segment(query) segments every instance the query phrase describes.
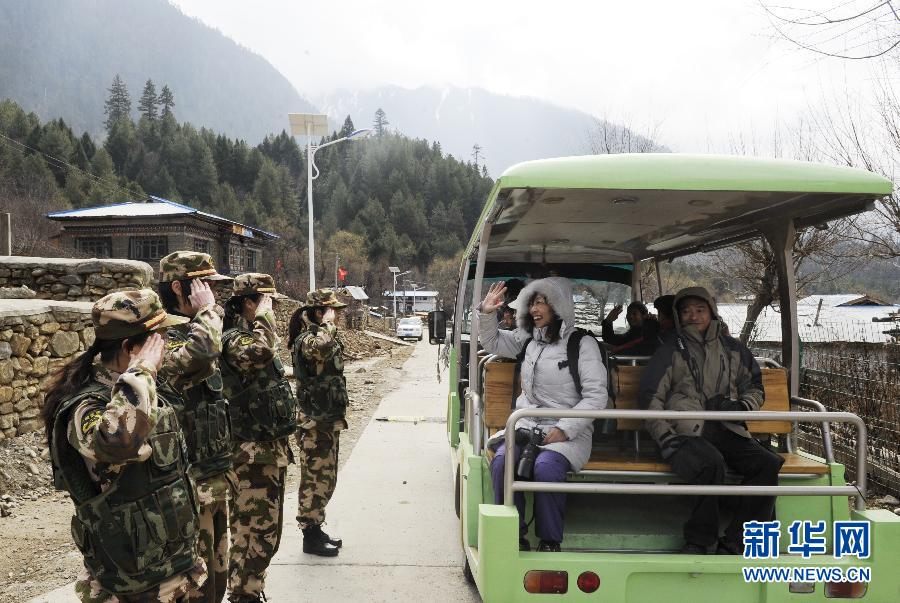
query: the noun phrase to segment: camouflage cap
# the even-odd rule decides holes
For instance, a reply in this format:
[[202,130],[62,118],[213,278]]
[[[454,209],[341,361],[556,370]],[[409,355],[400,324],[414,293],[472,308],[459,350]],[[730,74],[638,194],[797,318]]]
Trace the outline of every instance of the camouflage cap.
[[188,322],[189,318],[167,314],[157,294],[149,288],[108,294],[96,302],[92,308],[92,318],[96,338],[104,340],[120,339]]
[[233,296],[242,296],[257,293],[264,293],[269,295],[275,299],[282,299],[288,297],[277,292],[273,277],[270,275],[262,273],[245,273],[235,277],[233,283]]
[[302,307],[324,307],[343,308],[348,304],[340,302],[332,289],[325,288],[308,292],[306,299]]
[[169,282],[183,279],[200,278],[204,280],[231,280],[231,277],[219,274],[216,270],[212,257],[206,253],[187,251],[177,251],[167,255],[160,260],[160,269],[159,282]]

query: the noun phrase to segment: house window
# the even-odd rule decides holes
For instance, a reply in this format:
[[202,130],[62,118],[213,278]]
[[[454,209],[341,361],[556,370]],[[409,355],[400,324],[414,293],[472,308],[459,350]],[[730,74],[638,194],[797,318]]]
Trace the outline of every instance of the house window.
[[111,257],[112,243],[111,237],[81,237],[76,239],[76,249],[80,252],[92,257],[103,258],[107,258]]
[[167,237],[131,237],[129,259],[147,261],[157,261],[168,254],[167,245]]
[[257,256],[258,254],[256,250],[246,249],[244,252],[244,266],[246,271],[251,272],[255,272],[257,269]]
[[193,239],[194,245],[194,251],[202,253],[209,253],[210,241],[205,239],[195,238]]
[[241,272],[242,268],[241,259],[242,261],[242,250],[240,246],[231,245],[229,251],[229,267],[231,272]]

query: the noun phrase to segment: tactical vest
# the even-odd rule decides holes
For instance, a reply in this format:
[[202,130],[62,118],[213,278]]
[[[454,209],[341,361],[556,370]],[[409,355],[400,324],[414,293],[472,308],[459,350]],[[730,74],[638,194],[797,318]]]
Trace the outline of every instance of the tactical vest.
[[91,478],[83,458],[68,441],[67,434],[72,410],[89,397],[110,403],[110,387],[91,382],[59,407],[54,418],[51,454],[55,487],[68,492],[77,508],[70,524],[74,542],[83,555],[87,569],[104,589],[116,594],[134,594],[149,590],[167,579],[190,570],[196,563],[195,551],[198,535],[198,510],[194,495],[194,486],[186,472],[185,444],[174,409],[161,397],[156,412],[157,422],[147,441],[153,452],[145,462],[126,463],[104,492]]
[[[223,394],[223,384],[221,372],[216,368],[214,373],[199,383],[185,389],[178,394],[168,383],[158,383],[158,391],[172,398],[172,403],[178,414],[178,419],[187,440],[188,460],[190,464],[192,477],[200,481],[222,473],[230,469],[232,465],[232,431],[228,411],[229,403]],[[169,329],[168,334],[169,339],[180,343],[188,340],[188,335],[176,329]]]
[[298,400],[301,412],[306,416],[318,422],[329,423],[344,419],[349,399],[343,372],[344,366],[342,355],[343,345],[336,339],[332,355],[325,360],[323,370],[320,374],[316,374],[316,362],[305,359],[301,353],[301,341],[299,337],[294,346],[292,358],[297,386]]
[[[260,442],[277,440],[295,432],[297,425],[297,400],[285,375],[284,367],[276,354],[272,362],[249,377],[245,377],[224,360],[221,362],[224,390],[229,400],[229,407],[234,437],[239,440]],[[235,337],[251,335],[245,331],[233,328],[225,331],[223,335],[223,350]]]

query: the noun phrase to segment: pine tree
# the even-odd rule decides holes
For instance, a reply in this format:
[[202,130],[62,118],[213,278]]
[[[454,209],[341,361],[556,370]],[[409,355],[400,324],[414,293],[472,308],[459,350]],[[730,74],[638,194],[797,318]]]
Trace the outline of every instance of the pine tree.
[[158,104],[159,100],[156,94],[155,86],[152,80],[148,79],[143,90],[138,106],[139,113],[150,121],[155,121],[158,115]]
[[111,86],[108,90],[109,96],[105,103],[104,113],[107,117],[104,123],[109,134],[115,124],[121,120],[130,119],[131,104],[131,100],[125,84],[117,73]]
[[375,118],[373,126],[377,136],[382,138],[386,132],[386,126],[390,123],[387,118],[385,112],[379,107],[375,114]]
[[345,120],[343,125],[337,135],[339,137],[345,137],[355,131],[355,127],[351,118],[349,114]]
[[172,114],[172,109],[175,105],[174,96],[172,92],[167,85],[164,85],[157,99],[161,109],[161,115],[164,117]]

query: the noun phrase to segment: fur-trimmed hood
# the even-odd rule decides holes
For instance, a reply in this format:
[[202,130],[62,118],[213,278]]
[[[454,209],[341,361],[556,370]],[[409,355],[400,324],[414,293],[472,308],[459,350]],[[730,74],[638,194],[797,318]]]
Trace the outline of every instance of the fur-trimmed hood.
[[562,319],[564,329],[574,327],[575,317],[572,282],[568,279],[563,277],[549,277],[533,281],[524,287],[516,299],[508,305],[517,311],[517,315],[521,317],[529,311],[528,302],[537,293],[544,295],[555,313]]

